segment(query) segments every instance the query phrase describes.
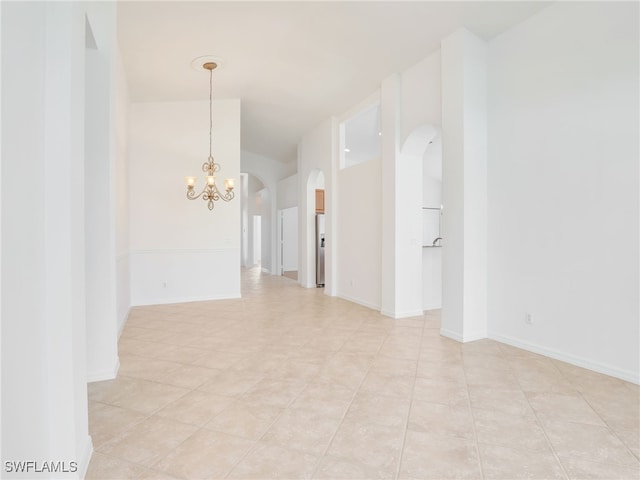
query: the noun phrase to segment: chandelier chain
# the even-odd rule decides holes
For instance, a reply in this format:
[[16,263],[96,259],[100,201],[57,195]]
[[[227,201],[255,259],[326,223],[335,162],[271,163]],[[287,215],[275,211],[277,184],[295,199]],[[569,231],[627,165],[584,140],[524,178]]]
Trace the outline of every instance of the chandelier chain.
[[209,140],[209,157],[212,157],[212,78],[213,70],[210,70],[210,90],[209,101],[210,119]]

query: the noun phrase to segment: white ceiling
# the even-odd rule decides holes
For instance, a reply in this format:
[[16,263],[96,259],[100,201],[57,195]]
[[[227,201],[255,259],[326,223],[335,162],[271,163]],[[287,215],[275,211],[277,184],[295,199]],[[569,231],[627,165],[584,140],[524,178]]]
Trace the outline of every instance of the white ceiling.
[[302,135],[332,115],[339,115],[378,89],[382,80],[394,72],[400,72],[438,49],[440,40],[462,25],[486,40],[491,38],[547,6],[550,2],[409,2],[329,1],[317,2],[295,1],[280,2],[208,1],[185,2],[147,1],[135,2],[126,1],[118,3],[118,35],[129,84],[131,100],[135,102],[208,99],[208,75],[194,70],[189,64],[195,57],[213,55],[223,60],[222,66],[214,72],[214,98],[240,98],[242,105],[242,149],[284,162],[293,161],[296,156],[296,146]]

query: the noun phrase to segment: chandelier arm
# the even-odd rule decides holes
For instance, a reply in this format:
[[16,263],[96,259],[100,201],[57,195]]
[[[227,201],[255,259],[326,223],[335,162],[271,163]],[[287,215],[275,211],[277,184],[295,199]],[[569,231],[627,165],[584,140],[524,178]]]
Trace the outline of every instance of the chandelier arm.
[[188,189],[187,191],[187,195],[186,195],[188,199],[192,200],[200,198],[206,191],[206,187],[205,190],[201,191],[197,196],[194,189]]
[[210,197],[212,197],[214,201],[222,200],[227,202],[234,198],[235,195],[233,190],[226,190],[223,194],[217,187],[217,185],[212,185],[211,188]]

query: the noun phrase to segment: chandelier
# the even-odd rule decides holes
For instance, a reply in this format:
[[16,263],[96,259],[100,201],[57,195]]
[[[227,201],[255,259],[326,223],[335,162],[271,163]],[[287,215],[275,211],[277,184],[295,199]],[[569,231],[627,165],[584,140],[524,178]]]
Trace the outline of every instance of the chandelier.
[[234,198],[234,179],[229,178],[224,181],[225,189],[224,193],[219,190],[216,184],[216,174],[220,169],[220,165],[214,162],[212,154],[212,75],[213,71],[218,65],[214,62],[206,62],[201,66],[206,70],[208,70],[210,75],[209,116],[210,123],[209,128],[209,155],[207,160],[202,166],[202,170],[206,175],[206,184],[201,192],[197,194],[195,189],[196,177],[189,176],[185,178],[187,189],[187,198],[191,200],[201,198],[206,201],[209,210],[213,210],[215,201],[222,200],[227,202]]

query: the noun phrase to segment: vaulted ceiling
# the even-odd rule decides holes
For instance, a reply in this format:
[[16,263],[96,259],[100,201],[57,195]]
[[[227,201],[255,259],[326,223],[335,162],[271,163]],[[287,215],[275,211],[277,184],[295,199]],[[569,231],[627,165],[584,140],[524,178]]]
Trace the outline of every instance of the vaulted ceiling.
[[187,2],[147,1],[127,1],[118,3],[118,37],[128,79],[131,100],[135,102],[208,99],[208,75],[191,68],[191,61],[199,56],[213,55],[222,59],[221,67],[214,72],[214,98],[240,98],[242,103],[242,149],[284,162],[295,161],[297,144],[302,135],[332,115],[339,115],[375,91],[385,77],[409,67],[438,49],[440,40],[462,25],[487,41],[547,6],[549,2],[450,2],[288,1],[284,2],[206,1]]

